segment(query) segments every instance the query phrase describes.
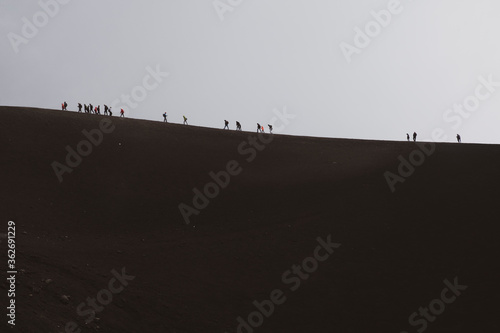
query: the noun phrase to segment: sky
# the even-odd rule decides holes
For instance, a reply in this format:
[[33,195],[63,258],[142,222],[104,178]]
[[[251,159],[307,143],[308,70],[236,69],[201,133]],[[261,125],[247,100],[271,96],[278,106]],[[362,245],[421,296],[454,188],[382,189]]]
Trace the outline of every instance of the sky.
[[160,121],[165,111],[172,123],[181,123],[184,114],[192,125],[223,128],[225,118],[234,130],[236,120],[241,122],[244,130],[255,131],[256,123],[267,124],[275,121],[278,113],[289,115],[285,126],[279,126],[279,132],[290,135],[388,140],[406,140],[406,133],[418,132],[419,139],[453,142],[458,132],[464,142],[500,143],[500,2],[492,0],[355,0],[151,0],[141,1],[119,0],[0,0],[0,105],[26,106],[59,109],[62,102],[67,101],[70,110],[77,110],[77,104],[112,105],[115,115],[122,106],[128,117]]

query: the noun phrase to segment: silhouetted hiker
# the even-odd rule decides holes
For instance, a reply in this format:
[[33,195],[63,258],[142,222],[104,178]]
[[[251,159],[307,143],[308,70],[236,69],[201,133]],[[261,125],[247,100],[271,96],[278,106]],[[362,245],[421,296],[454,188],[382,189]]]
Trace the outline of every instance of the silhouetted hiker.
[[262,133],[265,133],[264,126],[262,126],[261,129]]
[[109,116],[112,116],[112,112],[111,109],[112,109],[110,106],[108,112],[109,110]]
[[236,122],[236,129],[237,131],[241,131],[241,125],[237,120]]
[[85,103],[84,105],[84,109],[85,113],[88,113],[88,107]]
[[107,105],[104,105],[104,115],[108,115],[108,109],[109,109]]
[[270,132],[272,135],[273,127],[272,125],[268,125]]
[[122,108],[120,112],[120,117],[124,117],[124,111]]
[[413,140],[415,143],[417,138],[417,134],[415,131],[413,134]]
[[186,125],[188,125],[187,119],[188,120],[185,116],[183,116],[184,122],[183,124]]
[[62,111],[64,111],[64,103],[62,103],[61,106]]
[[461,137],[458,133],[456,137],[459,144],[460,142],[461,144]]
[[167,122],[167,115],[166,111],[163,115],[164,121],[165,122]]
[[100,114],[100,105],[98,105],[97,108],[97,114],[101,115]]
[[258,122],[257,124],[257,133],[263,132],[262,131],[262,127]]
[[408,143],[410,141],[410,137],[408,133],[406,133]]
[[67,106],[69,105],[65,102],[63,102],[62,105],[62,110],[67,111]]
[[81,113],[82,111],[82,104],[80,103],[78,103],[78,110],[79,108],[78,112]]
[[93,105],[91,104],[89,104],[89,112],[92,113],[93,111]]
[[225,120],[224,119],[225,124],[224,129],[228,129],[229,131],[229,121]]

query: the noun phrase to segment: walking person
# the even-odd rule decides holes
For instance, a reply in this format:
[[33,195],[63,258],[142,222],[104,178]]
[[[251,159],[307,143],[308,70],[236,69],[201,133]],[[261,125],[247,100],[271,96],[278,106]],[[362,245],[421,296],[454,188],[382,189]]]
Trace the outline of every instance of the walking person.
[[268,124],[269,130],[270,130],[270,134],[272,134],[273,128],[273,126]]
[[186,116],[183,116],[184,122],[183,123],[184,125],[188,125],[187,119],[188,120]]
[[120,117],[124,117],[124,112],[123,107],[120,112]]
[[413,134],[413,140],[415,143],[417,138],[417,134],[415,131]]
[[408,133],[406,133],[408,143],[410,141],[410,137]]
[[237,131],[241,131],[242,129],[241,130],[241,125],[237,120],[236,122],[236,129]]
[[164,121],[166,124],[167,122],[167,115],[166,111],[163,115]]
[[78,113],[80,113],[82,112],[82,104],[80,103],[78,103],[78,110],[79,108]]
[[460,142],[461,144],[461,137],[458,133],[456,137],[459,144]]
[[108,112],[109,110],[109,116],[112,116],[112,112],[111,109],[112,109],[110,106]]
[[262,131],[262,127],[258,122],[257,124],[257,133],[261,133]]
[[224,129],[230,130],[229,129],[229,121],[225,120],[224,119],[225,124]]
[[107,105],[104,105],[104,115],[108,115],[108,109],[109,109]]

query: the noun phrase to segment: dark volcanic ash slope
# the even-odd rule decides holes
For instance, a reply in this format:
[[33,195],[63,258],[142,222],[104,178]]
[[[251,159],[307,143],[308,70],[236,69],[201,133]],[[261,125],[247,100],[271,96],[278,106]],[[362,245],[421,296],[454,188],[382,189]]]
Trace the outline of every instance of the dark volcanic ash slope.
[[[18,281],[16,330],[20,332],[64,332],[66,323],[73,320],[86,332],[236,332],[238,316],[246,318],[256,309],[252,302],[268,300],[273,289],[283,290],[286,299],[254,332],[416,332],[423,322],[411,328],[407,317],[441,296],[445,279],[469,286],[438,317],[428,321],[427,332],[482,332],[498,330],[499,224],[498,191],[500,183],[500,147],[493,145],[438,144],[435,153],[392,193],[383,176],[385,171],[397,172],[400,154],[406,159],[417,146],[413,143],[346,140],[277,136],[250,163],[247,143],[254,134],[112,117],[113,133],[104,134],[102,142],[59,182],[51,165],[55,161],[65,163],[67,145],[74,149],[85,138],[81,131],[96,129],[104,117],[57,111],[22,108],[0,107],[2,209],[0,216],[6,234],[8,220],[16,221]],[[193,206],[193,188],[201,189],[211,181],[209,173],[222,171],[232,159],[240,163],[241,171],[187,226],[178,208],[180,202]],[[121,272],[123,267],[134,278],[91,323],[84,324],[89,315],[77,315],[78,306],[107,287],[114,269]],[[314,253],[318,237],[327,238],[342,245],[303,280],[296,291],[289,290],[294,284],[282,281],[282,274]],[[1,259],[6,262],[6,244],[2,238]],[[60,300],[63,294],[70,297],[68,302]]]

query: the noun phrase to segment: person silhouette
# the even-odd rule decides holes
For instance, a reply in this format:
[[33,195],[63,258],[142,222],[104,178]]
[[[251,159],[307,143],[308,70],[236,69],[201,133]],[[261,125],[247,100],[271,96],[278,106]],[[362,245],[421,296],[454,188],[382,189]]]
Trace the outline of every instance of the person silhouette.
[[108,115],[108,109],[109,109],[107,105],[104,105],[104,115]]
[[262,131],[262,127],[258,122],[257,124],[257,133],[263,132]]
[[458,133],[456,137],[459,144],[460,142],[461,144],[461,137]]
[[112,109],[110,106],[108,112],[109,112],[109,116],[112,116],[112,112],[111,109]]
[[120,112],[120,117],[124,117],[124,112],[123,107]]
[[270,130],[270,134],[272,134],[273,128],[273,126],[268,124],[269,130]]
[[236,123],[236,129],[237,131],[241,131],[242,130],[241,125],[237,120]]
[[413,140],[415,143],[417,138],[417,134],[415,131],[413,134]]
[[225,120],[224,119],[225,124],[224,129],[228,129],[229,131],[229,121]]
[[81,113],[82,111],[82,104],[80,103],[78,103],[78,110],[79,108],[78,112]]
[[408,143],[410,141],[410,137],[408,133],[406,133]]
[[167,115],[166,111],[163,115],[164,121],[166,124],[167,120]]
[[183,124],[186,125],[188,125],[188,121],[187,123],[188,118],[185,116],[183,116],[184,122]]

